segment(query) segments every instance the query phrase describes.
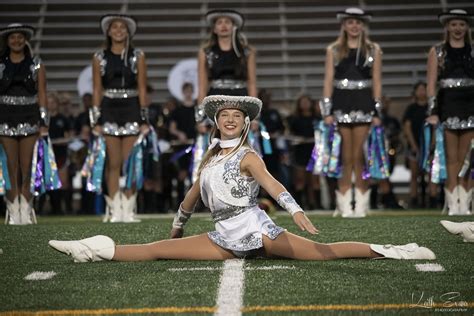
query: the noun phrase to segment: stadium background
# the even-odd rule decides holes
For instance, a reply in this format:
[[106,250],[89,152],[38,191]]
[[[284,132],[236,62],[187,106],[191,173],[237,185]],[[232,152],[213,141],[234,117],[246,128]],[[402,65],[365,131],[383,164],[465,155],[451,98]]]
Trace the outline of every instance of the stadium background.
[[107,13],[123,12],[135,16],[139,22],[138,32],[134,39],[135,46],[142,48],[147,56],[149,82],[156,90],[154,101],[163,103],[169,95],[166,82],[171,68],[182,59],[195,58],[201,41],[206,38],[207,28],[203,16],[208,10],[218,8],[232,8],[242,12],[246,19],[244,29],[250,43],[258,50],[257,66],[258,87],[270,89],[274,102],[284,113],[302,91],[318,99],[322,93],[325,47],[337,37],[340,29],[334,15],[349,6],[358,6],[374,14],[369,33],[371,39],[379,43],[383,50],[383,93],[393,99],[393,111],[396,116],[401,116],[410,96],[412,86],[416,81],[425,79],[427,53],[431,45],[441,40],[443,33],[436,14],[449,8],[462,8],[472,11],[474,2],[467,0],[407,0],[385,1],[381,0],[287,1],[204,1],[192,0],[154,1],[150,0],[128,1],[60,0],[2,0],[0,4],[0,19],[4,25],[16,22],[27,23],[37,27],[37,32],[32,42],[35,52],[40,54],[47,68],[48,90],[68,91],[77,96],[77,80],[81,71],[90,64],[92,55],[101,45],[104,39],[99,27],[100,16]]
[[[462,8],[473,12],[474,2],[467,0],[408,0],[386,1],[381,0],[287,1],[172,0],[144,0],[132,1],[102,0],[1,0],[0,5],[0,20],[3,27],[11,23],[26,23],[35,26],[37,31],[32,41],[33,50],[43,59],[47,71],[48,91],[69,92],[75,104],[81,104],[78,89],[78,79],[82,71],[90,66],[93,53],[99,49],[105,40],[98,23],[103,14],[120,12],[130,14],[137,18],[139,28],[133,44],[146,52],[148,67],[148,81],[154,89],[153,102],[164,103],[171,95],[167,81],[173,83],[174,89],[179,91],[183,81],[197,81],[193,66],[200,43],[207,38],[208,29],[203,16],[209,10],[219,8],[231,8],[240,11],[245,17],[244,31],[249,41],[257,50],[257,87],[271,90],[273,103],[284,117],[292,113],[297,96],[307,92],[315,101],[321,97],[324,72],[325,47],[339,35],[339,25],[335,17],[336,13],[350,6],[358,6],[373,14],[369,32],[371,39],[379,43],[383,50],[383,94],[391,99],[390,113],[400,120],[410,99],[413,84],[420,80],[425,80],[427,52],[431,46],[443,38],[443,30],[437,18],[438,13],[451,8]],[[404,155],[399,151],[396,167],[391,178],[397,194],[407,194],[410,173],[404,166]],[[185,61],[179,68],[170,79],[170,71],[179,63]],[[85,75],[82,79],[88,82],[92,79]]]

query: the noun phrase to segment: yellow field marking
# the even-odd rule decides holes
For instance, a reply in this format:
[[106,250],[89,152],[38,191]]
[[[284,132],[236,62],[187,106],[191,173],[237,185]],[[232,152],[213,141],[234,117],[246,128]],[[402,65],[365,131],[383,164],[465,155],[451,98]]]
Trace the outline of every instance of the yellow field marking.
[[[447,306],[446,303],[433,303],[429,308],[410,304],[378,304],[356,305],[285,305],[263,306],[249,306],[242,308],[242,312],[276,312],[280,311],[284,312],[303,311],[360,311],[383,310],[424,309],[428,311],[435,309],[445,309],[460,310],[474,307],[474,302],[464,302],[463,306]],[[173,313],[177,314],[182,313],[214,313],[217,307],[205,307],[169,307],[116,309],[95,309],[73,310],[56,310],[34,311],[20,311],[0,312],[0,316],[27,316],[56,315],[109,315],[132,314],[144,314],[149,313],[160,314]],[[451,304],[455,305],[456,301]]]
[[[382,310],[420,309],[421,308],[429,310],[428,308],[411,304],[369,304],[365,305],[297,305],[293,306],[289,305],[261,306],[250,306],[242,308],[242,312],[251,312],[266,311],[270,312],[283,311],[321,311],[325,310],[330,311],[359,311]],[[474,302],[466,302],[466,304],[462,306],[453,306],[449,307],[442,303],[434,303],[430,305],[430,309],[466,309],[474,306]]]

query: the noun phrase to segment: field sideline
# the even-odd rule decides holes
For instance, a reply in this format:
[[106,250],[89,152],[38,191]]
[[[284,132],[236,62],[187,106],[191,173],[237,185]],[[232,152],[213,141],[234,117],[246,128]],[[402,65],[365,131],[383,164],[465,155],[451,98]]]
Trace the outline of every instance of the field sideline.
[[[150,217],[137,224],[101,224],[99,217],[43,217],[38,219],[40,224],[33,226],[0,226],[0,315],[134,315],[176,314],[183,315],[225,315],[241,313],[245,315],[352,315],[356,314],[371,315],[473,315],[474,311],[474,245],[463,243],[461,238],[448,234],[438,222],[447,218],[438,211],[377,212],[367,218],[351,220],[331,217],[329,212],[308,214],[320,231],[320,235],[308,237],[318,242],[332,242],[352,240],[373,243],[403,244],[413,242],[430,247],[438,257],[435,261],[362,260],[353,259],[324,262],[281,260],[181,261],[171,260],[132,263],[102,262],[87,264],[74,264],[71,259],[46,246],[49,239],[77,239],[99,234],[110,235],[118,244],[150,242],[168,237],[172,216]],[[212,230],[213,225],[208,215],[197,214],[188,224],[186,236]],[[278,213],[272,216],[276,223],[293,232],[299,233],[288,215]],[[416,265],[429,263],[436,264],[427,267],[445,271],[433,272],[418,272]],[[473,220],[469,217],[448,218],[455,221]]]

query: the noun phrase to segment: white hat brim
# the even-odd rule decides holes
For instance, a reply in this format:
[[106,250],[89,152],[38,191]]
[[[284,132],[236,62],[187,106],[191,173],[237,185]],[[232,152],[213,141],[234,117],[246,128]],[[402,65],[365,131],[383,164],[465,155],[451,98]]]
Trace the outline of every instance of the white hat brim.
[[220,12],[213,12],[209,14],[206,15],[206,21],[210,27],[211,26],[214,25],[216,19],[220,17],[226,17],[230,18],[237,27],[240,28],[242,27],[244,22],[242,17],[240,14],[232,12],[222,11],[223,12],[218,11]]
[[102,31],[106,36],[111,23],[115,20],[121,20],[126,23],[129,32],[129,36],[132,37],[135,35],[137,29],[137,25],[136,21],[132,18],[128,16],[122,15],[107,15],[103,17],[102,17],[100,22]]
[[250,120],[254,119],[259,115],[261,110],[262,104],[261,100],[257,98],[248,96],[238,96],[216,95],[212,95],[204,98],[202,104],[204,108],[206,115],[213,120],[218,112],[224,109],[236,109],[240,110],[249,116]]
[[372,16],[368,14],[361,15],[355,14],[350,14],[343,12],[345,13],[340,12],[342,13],[337,13],[336,17],[338,22],[341,22],[347,19],[351,18],[360,20],[365,22],[366,23],[370,22],[372,18]]
[[33,37],[34,33],[34,28],[30,26],[23,25],[19,26],[7,27],[0,30],[0,37],[8,36],[9,34],[14,33],[22,33],[26,35],[27,40],[29,40]]
[[440,14],[438,17],[439,20],[442,25],[444,25],[449,21],[455,19],[462,20],[466,21],[469,25],[473,25],[474,21],[474,16],[470,15],[455,14],[447,13],[445,14]]

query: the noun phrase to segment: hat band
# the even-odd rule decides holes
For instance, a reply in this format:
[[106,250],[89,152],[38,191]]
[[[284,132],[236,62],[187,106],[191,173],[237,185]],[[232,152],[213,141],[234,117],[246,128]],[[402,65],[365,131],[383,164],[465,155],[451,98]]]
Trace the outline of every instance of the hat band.
[[218,80],[213,80],[210,85],[212,89],[241,89],[246,88],[246,82],[240,80],[226,79],[216,79]]
[[474,87],[474,79],[466,78],[446,78],[448,79],[443,79],[439,81],[439,87],[442,88],[449,88],[468,87]]
[[0,102],[1,104],[10,105],[29,105],[37,103],[37,95],[31,96],[17,96],[1,95],[0,98]]
[[139,92],[135,89],[106,89],[104,92],[104,96],[105,96],[112,99],[124,99],[128,98],[137,97]]
[[372,80],[352,80],[344,79],[342,80],[334,80],[333,84],[335,88],[339,89],[348,90],[357,90],[366,89],[372,87]]

